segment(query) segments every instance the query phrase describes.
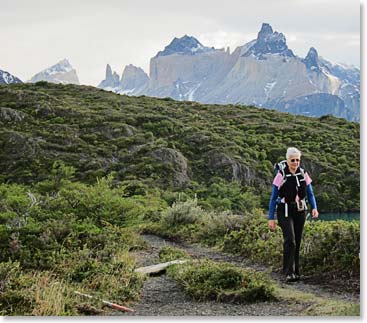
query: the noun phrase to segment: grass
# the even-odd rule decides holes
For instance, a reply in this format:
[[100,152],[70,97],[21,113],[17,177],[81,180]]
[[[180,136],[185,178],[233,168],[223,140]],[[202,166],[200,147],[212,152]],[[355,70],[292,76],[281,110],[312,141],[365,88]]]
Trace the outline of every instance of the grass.
[[65,315],[68,311],[68,305],[67,303],[75,301],[75,298],[72,294],[72,290],[71,286],[66,283],[62,280],[57,280],[52,274],[45,272],[35,274],[34,296],[35,306],[32,311],[30,315],[39,316],[58,316]]
[[274,294],[278,299],[283,300],[289,301],[290,304],[308,304],[307,307],[300,311],[299,315],[302,316],[360,316],[360,303],[349,301],[338,300],[329,298],[320,297],[315,295],[311,293],[304,292],[288,287],[289,288],[284,288],[277,286],[275,289]]

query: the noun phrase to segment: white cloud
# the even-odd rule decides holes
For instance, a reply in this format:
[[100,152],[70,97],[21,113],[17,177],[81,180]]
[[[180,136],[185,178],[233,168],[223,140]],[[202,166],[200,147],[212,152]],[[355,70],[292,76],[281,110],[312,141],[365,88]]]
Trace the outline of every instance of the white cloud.
[[214,47],[218,49],[221,48],[225,48],[230,47],[231,53],[236,47],[241,46],[257,37],[257,33],[249,34],[232,32],[228,32],[222,30],[208,33],[199,34],[199,41],[204,45],[210,47]]

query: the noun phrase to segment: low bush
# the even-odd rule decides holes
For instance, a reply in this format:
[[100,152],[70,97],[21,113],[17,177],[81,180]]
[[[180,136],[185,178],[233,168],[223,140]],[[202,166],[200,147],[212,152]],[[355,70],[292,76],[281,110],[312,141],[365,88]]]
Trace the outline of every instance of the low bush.
[[224,211],[219,213],[212,212],[207,214],[202,220],[202,224],[199,228],[198,237],[204,244],[211,246],[218,244],[222,244],[225,235],[233,231],[239,231],[244,226],[245,222],[244,216],[240,215],[234,214],[228,211]]
[[305,228],[305,232],[302,245],[301,254],[302,256],[301,261],[305,272],[317,272],[328,274],[342,273],[350,277],[359,277],[360,271],[360,221],[354,221],[350,222],[341,220],[329,221],[325,222],[321,221],[308,223]]
[[138,299],[144,278],[135,273],[135,260],[128,254],[130,250],[144,248],[145,244],[131,224],[144,212],[145,207],[155,210],[160,207],[160,202],[145,201],[143,196],[123,197],[123,189],[111,187],[111,178],[101,180],[95,185],[73,183],[68,180],[58,180],[56,186],[53,179],[40,185],[36,185],[36,192],[29,187],[13,184],[0,184],[0,313],[4,315],[77,315],[76,298],[72,291],[78,290],[120,303]]
[[166,262],[179,259],[188,259],[190,258],[189,254],[185,251],[184,250],[168,246],[164,246],[166,247],[161,248],[159,252],[159,259],[164,262]]
[[173,203],[173,205],[162,212],[162,216],[163,224],[169,227],[191,224],[197,223],[202,216],[203,216],[205,212],[202,208],[197,205],[197,199],[188,199],[187,201],[181,202],[180,201]]
[[[300,253],[300,263],[301,269],[304,274],[314,275],[327,274],[325,275],[340,274],[350,277],[358,278],[360,271],[360,231],[359,222],[350,222],[338,220],[338,221],[321,221],[313,222],[307,221],[305,225]],[[246,256],[257,262],[273,266],[277,270],[281,269],[282,264],[283,242],[282,233],[279,225],[274,233],[268,229],[267,221],[264,217],[259,216],[246,218],[246,222],[243,229],[239,231],[233,231],[225,236],[223,246],[224,251],[236,253]]]
[[247,269],[240,269],[230,264],[224,263],[216,263],[205,259],[204,261],[192,262],[188,264],[171,266],[168,270],[168,274],[174,278],[183,288],[187,294],[197,300],[203,301],[208,300],[213,300],[221,302],[232,302],[236,303],[259,302],[274,299],[274,283],[266,274]]
[[33,307],[34,301],[31,294],[23,291],[24,286],[28,286],[30,282],[22,273],[21,268],[19,262],[6,261],[8,262],[0,262],[0,315],[20,315],[26,312]]

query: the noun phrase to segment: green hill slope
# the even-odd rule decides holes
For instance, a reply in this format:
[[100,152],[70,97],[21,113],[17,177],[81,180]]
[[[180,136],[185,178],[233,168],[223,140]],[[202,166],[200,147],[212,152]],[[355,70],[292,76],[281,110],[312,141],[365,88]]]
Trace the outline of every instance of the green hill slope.
[[48,177],[54,161],[61,160],[76,168],[76,179],[93,184],[97,178],[113,172],[115,180],[137,182],[166,191],[183,191],[217,199],[230,199],[233,207],[234,194],[239,199],[247,193],[259,198],[261,205],[266,208],[273,176],[273,163],[283,159],[287,147],[296,145],[303,153],[303,165],[311,174],[316,195],[321,211],[346,211],[359,210],[360,174],[359,166],[360,154],[360,133],[359,124],[329,116],[318,118],[311,118],[281,113],[271,110],[235,105],[208,105],[191,102],[177,102],[170,99],[122,96],[92,87],[69,85],[58,85],[41,82],[34,84],[19,84],[0,86],[0,182],[14,182],[32,184]]

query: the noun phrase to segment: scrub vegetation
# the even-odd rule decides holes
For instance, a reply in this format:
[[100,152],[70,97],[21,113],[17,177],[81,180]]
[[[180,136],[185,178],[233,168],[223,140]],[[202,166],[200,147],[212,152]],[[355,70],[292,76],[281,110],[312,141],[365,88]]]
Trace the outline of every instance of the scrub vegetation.
[[[0,315],[85,315],[85,300],[73,292],[78,291],[121,304],[128,304],[139,299],[145,277],[133,272],[137,266],[133,252],[147,247],[139,233],[150,232],[175,240],[198,242],[228,252],[240,254],[260,263],[273,266],[273,270],[279,270],[281,258],[281,232],[269,232],[263,213],[267,207],[273,175],[273,164],[282,159],[287,146],[298,146],[303,152],[303,165],[311,174],[320,211],[358,211],[360,195],[360,135],[359,124],[329,116],[310,118],[239,105],[210,105],[144,97],[127,97],[85,86],[62,85],[40,82],[33,84],[17,84],[0,86]],[[211,299],[222,301],[246,302],[272,299],[276,293],[271,279],[265,275],[206,260],[173,267],[169,271],[189,295],[198,300]],[[306,224],[302,254],[303,267],[309,275],[340,275],[349,279],[359,280],[359,222],[331,221]],[[173,250],[166,250],[161,252],[164,260],[187,256]],[[94,302],[95,311],[102,311],[101,304]]]

